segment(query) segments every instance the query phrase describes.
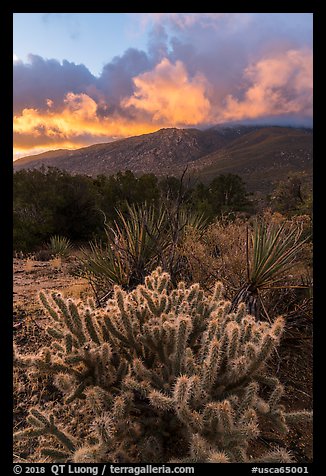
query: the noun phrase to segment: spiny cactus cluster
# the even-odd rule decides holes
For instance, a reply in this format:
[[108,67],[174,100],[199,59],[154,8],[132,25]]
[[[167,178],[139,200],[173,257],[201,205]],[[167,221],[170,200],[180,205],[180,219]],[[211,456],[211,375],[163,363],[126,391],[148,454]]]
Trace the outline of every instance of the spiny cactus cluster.
[[[260,420],[274,422],[279,431],[287,432],[290,421],[303,421],[311,416],[308,412],[287,413],[280,403],[283,387],[276,378],[267,376],[263,366],[279,342],[284,326],[283,318],[279,318],[272,324],[256,321],[254,317],[247,315],[245,305],[241,304],[235,312],[230,312],[232,303],[222,300],[223,289],[221,283],[217,283],[212,294],[207,296],[197,283],[187,288],[182,281],[174,290],[169,275],[158,268],[132,292],[126,293],[117,285],[114,289],[114,297],[107,302],[106,308],[96,309],[93,302],[83,303],[65,299],[59,294],[40,294],[40,299],[52,321],[46,330],[53,340],[51,347],[42,349],[38,355],[15,355],[16,365],[38,374],[52,375],[55,385],[64,393],[66,405],[77,399],[94,413],[93,423],[85,440],[80,441],[60,428],[52,416],[32,408],[28,420],[30,427],[15,434],[16,438],[52,435],[58,442],[41,451],[54,461],[99,462],[247,462],[251,443],[260,433]],[[292,462],[292,456],[283,450],[275,449],[255,460],[262,462]]]

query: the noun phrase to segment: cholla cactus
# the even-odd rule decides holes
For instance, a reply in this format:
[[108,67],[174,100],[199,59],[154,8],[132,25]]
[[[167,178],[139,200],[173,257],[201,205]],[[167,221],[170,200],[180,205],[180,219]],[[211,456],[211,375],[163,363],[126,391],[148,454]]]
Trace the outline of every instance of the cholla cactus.
[[[53,376],[54,383],[65,395],[66,404],[78,399],[95,413],[88,441],[78,441],[58,428],[53,418],[33,409],[29,418],[32,427],[17,434],[16,437],[52,434],[64,448],[44,448],[43,453],[55,459],[83,462],[119,461],[124,462],[247,462],[249,443],[260,435],[259,425],[262,418],[274,422],[280,432],[288,432],[288,422],[302,421],[312,416],[307,412],[287,414],[279,402],[284,389],[277,379],[266,376],[264,365],[279,342],[284,326],[283,318],[278,318],[272,325],[259,321],[247,314],[245,304],[241,304],[236,312],[230,312],[231,304],[222,299],[223,287],[218,282],[212,295],[205,295],[197,283],[188,288],[181,282],[176,289],[171,289],[170,276],[158,267],[141,285],[128,294],[118,287],[114,287],[114,297],[108,301],[105,309],[96,309],[92,302],[85,304],[63,299],[60,294],[40,294],[40,300],[53,321],[46,330],[53,339],[52,348],[45,348],[37,355],[24,356],[16,354],[16,365]],[[258,461],[291,462],[291,457],[285,450],[275,450],[261,457]],[[260,390],[262,385],[270,388],[269,396],[264,400]],[[174,438],[180,445],[173,444]]]

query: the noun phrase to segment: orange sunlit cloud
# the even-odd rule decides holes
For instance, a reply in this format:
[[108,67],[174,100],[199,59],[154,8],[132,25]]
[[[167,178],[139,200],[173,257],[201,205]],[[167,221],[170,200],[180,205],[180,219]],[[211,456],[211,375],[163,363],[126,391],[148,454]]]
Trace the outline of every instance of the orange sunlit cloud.
[[313,83],[312,60],[312,52],[308,50],[289,50],[279,56],[263,59],[245,70],[244,75],[251,84],[245,93],[243,100],[239,100],[232,95],[228,95],[226,99],[226,106],[222,115],[225,120],[238,120],[246,118],[258,118],[267,115],[274,115],[300,113],[312,115],[312,97]]
[[45,112],[30,108],[23,110],[21,114],[14,117],[14,123],[15,143],[14,154],[19,155],[25,150],[53,148],[62,147],[75,148],[104,140],[108,140],[113,137],[118,138],[156,131],[158,126],[140,121],[132,122],[120,117],[109,117],[101,118],[97,116],[97,103],[85,93],[79,94],[67,93],[64,102],[64,108],[59,111],[52,111],[53,101],[47,101],[49,107]]
[[189,79],[184,65],[178,60],[174,66],[168,59],[163,59],[153,70],[133,78],[136,89],[134,95],[122,101],[122,107],[127,110],[131,108],[134,113],[133,120],[116,114],[111,116],[99,117],[97,113],[98,103],[85,93],[78,94],[68,93],[64,100],[64,108],[56,111],[53,100],[46,98],[47,109],[43,111],[32,108],[23,109],[20,115],[14,117],[15,146],[14,151],[15,157],[21,156],[24,149],[33,153],[56,147],[74,148],[112,138],[122,138],[152,132],[162,127],[197,125],[206,120],[209,114],[210,104],[205,95],[205,89],[208,83],[203,76],[198,74],[193,79]]
[[123,106],[133,106],[138,109],[145,111],[151,114],[154,121],[161,121],[174,125],[196,125],[206,121],[210,111],[210,103],[205,94],[207,82],[203,75],[197,74],[194,78],[190,79],[184,66],[181,61],[176,61],[175,65],[170,62],[167,58],[164,58],[153,70],[142,74],[133,79],[136,88],[133,96],[123,102]]

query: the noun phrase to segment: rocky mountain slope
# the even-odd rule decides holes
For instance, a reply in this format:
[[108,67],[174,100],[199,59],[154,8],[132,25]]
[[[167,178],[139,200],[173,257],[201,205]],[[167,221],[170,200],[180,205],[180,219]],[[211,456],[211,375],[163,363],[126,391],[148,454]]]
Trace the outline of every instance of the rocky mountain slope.
[[291,171],[301,171],[308,176],[312,176],[312,130],[273,126],[242,126],[216,126],[205,130],[168,128],[149,134],[123,139],[108,143],[94,145],[75,150],[56,150],[33,156],[25,157],[14,162],[14,171],[29,168],[38,168],[42,165],[56,167],[74,174],[85,174],[95,176],[99,174],[111,174],[129,169],[135,173],[153,173],[157,175],[179,175],[187,166],[190,174],[206,181],[221,173],[237,173],[245,179],[250,189],[262,189],[269,188],[269,183],[284,177]]

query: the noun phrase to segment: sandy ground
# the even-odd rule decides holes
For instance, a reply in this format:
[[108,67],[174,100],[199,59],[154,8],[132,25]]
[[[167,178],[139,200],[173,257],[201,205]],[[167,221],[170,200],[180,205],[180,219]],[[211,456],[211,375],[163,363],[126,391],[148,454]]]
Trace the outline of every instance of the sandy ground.
[[14,308],[34,309],[39,307],[38,300],[38,294],[40,290],[60,290],[67,297],[79,297],[84,292],[90,293],[88,284],[86,280],[78,277],[73,274],[76,269],[76,262],[70,259],[68,262],[63,261],[58,258],[50,261],[37,261],[29,259],[25,260],[19,259],[14,259],[13,264],[13,274],[14,278],[13,289],[14,294],[13,296]]

